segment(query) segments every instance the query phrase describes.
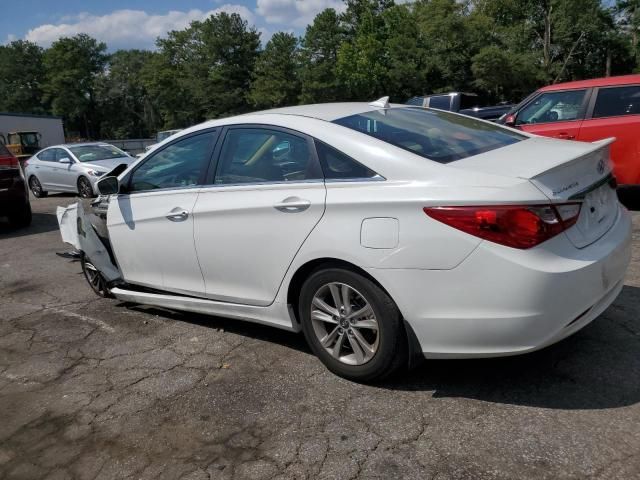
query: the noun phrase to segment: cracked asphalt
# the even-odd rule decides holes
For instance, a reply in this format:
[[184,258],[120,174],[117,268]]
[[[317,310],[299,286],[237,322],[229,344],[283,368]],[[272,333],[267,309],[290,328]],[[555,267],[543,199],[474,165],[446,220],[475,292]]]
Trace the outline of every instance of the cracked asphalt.
[[379,386],[353,384],[329,373],[311,354],[301,336],[250,323],[136,306],[94,296],[82,277],[79,264],[54,255],[65,250],[57,230],[54,206],[73,203],[72,196],[56,195],[33,201],[34,221],[30,229],[13,231],[0,224],[0,479],[304,479],[319,478],[502,479],[525,478],[558,479],[640,479],[640,214],[634,214],[634,261],[620,297],[600,318],[571,338],[535,354],[492,360],[430,361]]

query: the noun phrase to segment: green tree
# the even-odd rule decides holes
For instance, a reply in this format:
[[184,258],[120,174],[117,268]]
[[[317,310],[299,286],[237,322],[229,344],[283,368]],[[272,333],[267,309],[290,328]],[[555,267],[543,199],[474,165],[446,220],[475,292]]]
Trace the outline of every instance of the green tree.
[[153,100],[141,79],[143,70],[153,56],[153,52],[138,50],[119,50],[109,56],[107,67],[99,77],[97,83],[97,99],[101,116],[100,131],[102,137],[115,138],[145,137],[151,135],[158,127],[158,115]]
[[186,106],[192,119],[212,118],[245,112],[250,109],[245,95],[249,88],[252,74],[260,45],[260,34],[237,14],[229,14],[222,12],[202,21],[194,21],[186,30],[170,32],[167,38],[157,42],[162,54],[161,61],[167,62],[165,66],[172,70],[177,82],[178,91],[187,93]]
[[106,60],[106,45],[85,34],[80,34],[70,38],[62,38],[54,42],[44,55],[44,64],[46,75],[46,79],[43,85],[44,97],[51,105],[53,113],[64,117],[66,127],[71,131],[78,131],[84,137],[91,138],[97,134],[96,115],[96,101],[95,96],[96,80],[103,70]]
[[44,113],[45,109],[42,103],[42,84],[44,79],[43,58],[43,49],[30,42],[20,40],[11,42],[7,45],[0,45],[0,88],[0,111],[31,113]]
[[257,61],[255,66],[254,77],[248,97],[251,104],[259,108],[267,108],[291,105],[296,104],[300,91],[300,83],[298,77],[298,39],[290,33],[277,32],[269,41]]
[[341,98],[342,90],[336,74],[336,68],[338,51],[345,37],[344,29],[341,25],[339,16],[334,9],[326,9],[318,14],[311,25],[307,26],[305,35],[302,39],[300,56],[301,60],[300,74],[301,84],[301,92],[300,99],[301,103],[313,103],[335,101]]

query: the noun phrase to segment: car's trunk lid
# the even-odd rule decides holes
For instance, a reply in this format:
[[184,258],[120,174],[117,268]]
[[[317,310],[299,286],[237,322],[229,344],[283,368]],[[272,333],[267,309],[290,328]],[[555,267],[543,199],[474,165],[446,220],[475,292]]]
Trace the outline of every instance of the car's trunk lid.
[[607,139],[592,143],[561,141],[539,137],[533,137],[522,142],[449,164],[452,167],[477,170],[486,173],[527,179],[555,204],[574,201],[582,203],[580,215],[575,226],[565,232],[575,247],[583,248],[601,238],[613,226],[618,210],[618,201],[612,179],[611,167],[609,159],[609,145],[616,139]]

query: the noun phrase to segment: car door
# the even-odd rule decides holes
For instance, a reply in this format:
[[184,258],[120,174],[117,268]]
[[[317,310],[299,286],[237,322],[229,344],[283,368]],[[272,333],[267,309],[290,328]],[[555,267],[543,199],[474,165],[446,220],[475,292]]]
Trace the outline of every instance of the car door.
[[518,111],[515,121],[515,126],[525,131],[539,135],[562,139],[575,140],[578,136],[586,108],[590,91],[589,89],[577,89],[573,90],[542,92]]
[[616,140],[611,146],[611,157],[615,174],[620,184],[640,184],[640,85],[624,85],[626,86],[600,87],[594,94],[587,117],[583,122],[577,139],[590,142],[615,136]]
[[34,157],[38,160],[34,162],[29,161],[30,164],[33,164],[33,170],[36,176],[45,190],[49,189],[54,186],[53,180],[54,178],[54,169],[56,161],[56,155],[55,148],[50,148],[40,152]]
[[122,192],[110,199],[107,218],[107,227],[116,258],[125,281],[132,283],[174,292],[197,295],[204,295],[204,282],[194,247],[193,234],[194,222],[193,209],[210,161],[218,131],[211,129],[180,137],[156,151],[137,165],[122,180]]
[[195,220],[194,235],[197,253],[204,277],[207,297],[221,301],[264,306],[272,303],[288,268],[300,247],[323,215],[325,206],[325,188],[322,173],[311,139],[301,134],[281,128],[251,125],[228,127],[217,149],[217,169],[209,177],[211,184],[202,188],[194,209]]

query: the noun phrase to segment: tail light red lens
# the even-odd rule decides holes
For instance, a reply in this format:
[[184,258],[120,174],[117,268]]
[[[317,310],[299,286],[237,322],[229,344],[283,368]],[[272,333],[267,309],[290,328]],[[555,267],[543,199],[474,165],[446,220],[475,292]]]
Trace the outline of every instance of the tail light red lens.
[[527,249],[535,246],[557,235],[575,224],[580,213],[581,203],[568,203],[553,205],[501,205],[467,206],[427,207],[423,209],[428,216],[459,230],[486,240],[503,245],[520,249]]
[[17,168],[18,166],[18,161],[16,157],[12,156],[0,156],[0,167],[11,168]]

